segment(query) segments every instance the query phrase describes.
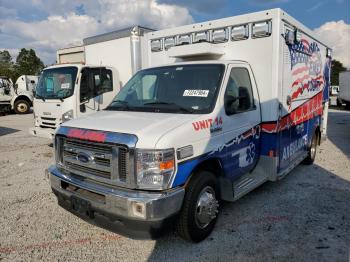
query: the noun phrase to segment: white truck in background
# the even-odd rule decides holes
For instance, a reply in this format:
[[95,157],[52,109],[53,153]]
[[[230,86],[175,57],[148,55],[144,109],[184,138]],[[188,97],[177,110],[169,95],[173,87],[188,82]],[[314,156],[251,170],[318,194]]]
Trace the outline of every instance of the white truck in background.
[[347,110],[350,110],[350,70],[342,72],[340,72],[339,77],[339,83],[338,104],[345,104],[345,106]]
[[38,83],[38,79],[39,77],[35,75],[21,75],[16,81],[15,86],[14,88],[18,91],[28,91],[34,93],[35,91],[36,84]]
[[[52,139],[56,129],[64,122],[77,117],[84,116],[103,109],[110,104],[114,96],[133,74],[145,65],[147,56],[140,51],[146,50],[145,46],[146,42],[144,38],[146,33],[153,30],[137,26],[113,32],[84,39],[84,48],[73,48],[58,50],[58,57],[59,61],[76,61],[80,59],[84,56],[84,63],[65,63],[51,66],[44,69],[41,74],[36,90],[34,101],[34,128],[30,128],[30,133],[36,136]],[[68,53],[73,52],[73,56]]]
[[33,103],[33,97],[36,84],[37,84],[38,78],[37,76],[29,75],[21,75],[17,80],[15,84],[7,77],[0,77],[0,112],[4,113],[8,112],[12,110],[19,114],[24,114],[28,113]]
[[155,238],[165,230],[176,228],[182,238],[195,242],[202,241],[212,232],[220,210],[220,200],[235,201],[266,181],[276,181],[283,178],[300,163],[312,164],[315,158],[317,146],[326,135],[330,79],[331,49],[309,29],[280,9],[269,10],[147,33],[145,50],[148,54],[149,67],[139,71],[129,80],[105,110],[63,123],[57,131],[54,138],[56,163],[48,169],[47,174],[53,191],[57,197],[59,205],[86,220],[122,234],[136,238]]

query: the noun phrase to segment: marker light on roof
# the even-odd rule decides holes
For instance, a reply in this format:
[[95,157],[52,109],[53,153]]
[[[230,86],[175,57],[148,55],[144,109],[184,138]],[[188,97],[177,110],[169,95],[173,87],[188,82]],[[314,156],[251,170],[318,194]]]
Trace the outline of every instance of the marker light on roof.
[[157,52],[162,50],[162,40],[160,39],[155,40],[151,41],[151,48],[152,52]]
[[178,38],[177,41],[177,45],[181,45],[190,44],[191,42],[191,38],[189,34],[183,34],[185,35],[180,35],[176,38]]
[[285,38],[286,44],[289,44],[290,45],[295,43],[295,35],[292,31],[287,29],[285,33]]
[[300,42],[302,38],[302,34],[297,28],[295,31],[295,40],[296,42]]
[[171,47],[175,46],[175,37],[167,37],[169,38],[165,38],[164,42],[164,46],[165,50],[169,49]]
[[328,48],[327,47],[327,51],[326,55],[327,57],[331,57],[332,55],[332,50]]
[[255,38],[266,37],[271,35],[272,31],[272,22],[270,21],[266,21],[262,22],[254,23],[252,25],[252,37]]
[[207,31],[200,31],[202,32],[197,32],[193,33],[193,43],[208,42],[209,40],[209,32]]
[[212,37],[212,41],[215,43],[220,43],[227,42],[228,40],[228,29],[226,28],[220,28],[222,29],[217,29],[213,30]]
[[249,29],[248,25],[239,25],[241,26],[236,26],[232,27],[231,32],[231,37],[233,41],[244,40],[249,38]]

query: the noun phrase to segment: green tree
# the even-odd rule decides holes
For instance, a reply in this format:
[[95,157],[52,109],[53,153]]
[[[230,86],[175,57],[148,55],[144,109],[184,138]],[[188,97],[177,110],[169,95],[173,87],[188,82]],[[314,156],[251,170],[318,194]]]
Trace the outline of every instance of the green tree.
[[33,49],[28,49],[22,48],[19,53],[16,59],[15,70],[18,75],[18,76],[23,75],[36,75],[40,73],[40,72],[44,67],[44,65]]
[[9,50],[2,50],[4,51],[0,51],[0,66],[10,66],[12,63],[12,58],[9,52],[7,51]]
[[339,73],[343,71],[346,71],[346,69],[341,62],[336,60],[332,60],[331,77],[331,85],[335,85],[338,86],[339,84]]
[[0,76],[5,76],[10,78],[13,79],[14,75],[14,67],[11,55],[10,54],[7,50],[2,50],[4,51],[0,51]]

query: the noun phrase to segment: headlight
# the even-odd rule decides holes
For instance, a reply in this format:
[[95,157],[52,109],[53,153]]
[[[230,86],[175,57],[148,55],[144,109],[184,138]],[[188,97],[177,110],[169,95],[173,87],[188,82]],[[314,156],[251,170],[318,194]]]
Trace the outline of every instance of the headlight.
[[73,110],[69,110],[69,111],[63,114],[62,117],[62,122],[65,122],[69,120],[73,119]]
[[175,172],[175,158],[174,149],[168,149],[166,150],[137,150],[136,157],[137,186],[141,189],[162,190],[168,188],[172,178]]

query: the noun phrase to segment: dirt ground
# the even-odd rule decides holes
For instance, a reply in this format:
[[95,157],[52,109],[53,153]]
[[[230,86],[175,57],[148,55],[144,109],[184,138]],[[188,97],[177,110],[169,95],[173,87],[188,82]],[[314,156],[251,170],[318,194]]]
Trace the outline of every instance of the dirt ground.
[[156,241],[132,240],[93,226],[79,219],[59,207],[47,181],[44,177],[44,170],[53,163],[53,150],[48,140],[33,137],[29,135],[28,129],[33,123],[33,115],[11,115],[0,117],[0,261],[7,261],[158,261],[350,261],[350,112],[334,110],[330,110],[329,117],[328,139],[319,147],[315,164],[311,166],[299,166],[284,179],[277,182],[268,182],[236,202],[225,204],[214,231],[209,238],[198,244],[193,244],[183,241],[174,232]]

